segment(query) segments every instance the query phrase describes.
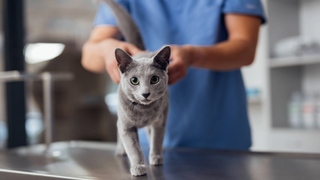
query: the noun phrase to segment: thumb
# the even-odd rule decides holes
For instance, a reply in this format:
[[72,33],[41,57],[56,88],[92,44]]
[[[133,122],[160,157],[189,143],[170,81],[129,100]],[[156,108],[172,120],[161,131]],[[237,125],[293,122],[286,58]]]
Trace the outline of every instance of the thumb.
[[169,71],[174,71],[178,69],[179,65],[179,59],[174,55],[176,54],[172,53],[171,54],[170,58],[171,62],[168,67],[168,71],[171,72]]
[[179,63],[178,62],[173,60],[173,62],[172,60],[168,67],[168,71],[169,73],[177,71],[179,68]]

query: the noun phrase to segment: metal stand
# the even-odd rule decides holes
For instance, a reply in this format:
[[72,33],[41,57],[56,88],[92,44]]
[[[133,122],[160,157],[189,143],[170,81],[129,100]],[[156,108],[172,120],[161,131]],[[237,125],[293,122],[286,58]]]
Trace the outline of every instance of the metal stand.
[[45,141],[47,149],[48,150],[53,139],[53,115],[53,100],[52,102],[53,94],[53,89],[52,76],[50,73],[46,72],[42,74],[43,84],[43,89],[44,95],[43,93],[44,103],[44,111],[45,129]]
[[44,109],[45,131],[45,137],[46,151],[48,151],[53,140],[53,118],[54,120],[53,111],[53,81],[58,80],[72,80],[74,76],[70,73],[55,73],[45,72],[41,74],[34,74],[22,73],[18,71],[7,71],[5,72],[0,72],[0,82],[24,81],[29,80],[41,80],[43,81],[44,103]]

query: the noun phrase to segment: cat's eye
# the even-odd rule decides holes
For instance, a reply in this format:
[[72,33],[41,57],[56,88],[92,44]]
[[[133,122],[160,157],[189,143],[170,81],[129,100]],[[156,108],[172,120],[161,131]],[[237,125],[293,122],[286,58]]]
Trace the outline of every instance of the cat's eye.
[[152,76],[150,82],[152,83],[150,84],[155,84],[159,82],[159,77],[157,76]]
[[130,82],[134,85],[138,85],[139,83],[139,79],[135,77],[132,77],[130,80]]

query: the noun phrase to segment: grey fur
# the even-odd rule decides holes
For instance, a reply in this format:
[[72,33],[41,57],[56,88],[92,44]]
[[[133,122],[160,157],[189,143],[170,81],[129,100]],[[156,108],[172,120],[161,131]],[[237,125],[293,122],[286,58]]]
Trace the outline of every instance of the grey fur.
[[[118,62],[119,69],[121,76],[118,92],[119,96],[118,117],[117,127],[118,129],[118,141],[116,155],[122,156],[127,154],[129,158],[131,165],[130,171],[133,176],[140,176],[146,174],[146,168],[143,155],[139,143],[137,128],[147,127],[150,138],[150,145],[149,164],[154,165],[160,165],[163,163],[162,152],[162,144],[164,136],[169,104],[167,67],[169,63],[170,51],[170,47],[166,46],[159,51],[156,55],[152,52],[144,52],[131,57],[125,52],[119,49],[116,50],[116,58]],[[112,0],[99,0],[104,2],[110,7],[114,14],[117,21],[117,25],[125,40],[142,50],[146,50],[138,27],[127,11],[117,3]],[[130,82],[130,77],[137,77],[140,81],[140,85],[133,86]],[[160,81],[156,84],[150,85],[150,78],[155,75],[159,77]],[[150,93],[148,97],[148,102],[144,101],[143,94]]]
[[[169,63],[170,51],[170,46],[164,46],[156,55],[152,55],[152,53],[148,52],[131,57],[126,53],[118,48],[116,51],[116,57],[119,64],[119,70],[121,74],[121,79],[118,91],[119,96],[118,117],[117,128],[118,126],[118,143],[116,153],[118,155],[128,155],[131,165],[130,173],[134,176],[140,176],[146,174],[146,168],[143,155],[139,143],[137,128],[147,127],[150,134],[150,145],[149,164],[154,165],[160,165],[163,163],[162,152],[162,147],[169,105],[168,90],[167,91],[168,83],[167,67]],[[139,78],[139,85],[133,85],[130,80],[133,76]],[[159,82],[155,84],[151,84],[151,76],[159,76]],[[146,92],[151,94],[146,98],[141,94],[145,94]],[[127,62],[129,58],[132,60],[129,64]],[[121,66],[127,66],[123,67],[124,71],[120,70]],[[165,69],[160,68],[165,64]]]
[[117,21],[117,25],[121,33],[126,41],[130,43],[135,45],[137,47],[142,50],[145,50],[145,46],[144,45],[143,40],[138,27],[128,12],[121,6],[117,3],[112,0],[99,0],[105,2],[111,9],[113,12]]

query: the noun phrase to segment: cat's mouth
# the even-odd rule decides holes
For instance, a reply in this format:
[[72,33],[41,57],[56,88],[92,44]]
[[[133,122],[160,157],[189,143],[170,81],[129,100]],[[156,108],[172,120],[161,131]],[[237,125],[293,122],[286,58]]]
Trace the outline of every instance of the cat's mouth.
[[146,100],[141,100],[141,102],[147,102],[145,103],[150,102],[151,102],[151,100],[145,99]]
[[146,99],[142,100],[138,100],[142,103],[141,104],[147,105],[151,103],[153,101]]
[[139,103],[137,104],[145,105],[149,105],[155,101],[155,99],[145,98],[137,97],[133,96],[135,97],[133,98],[135,102]]

